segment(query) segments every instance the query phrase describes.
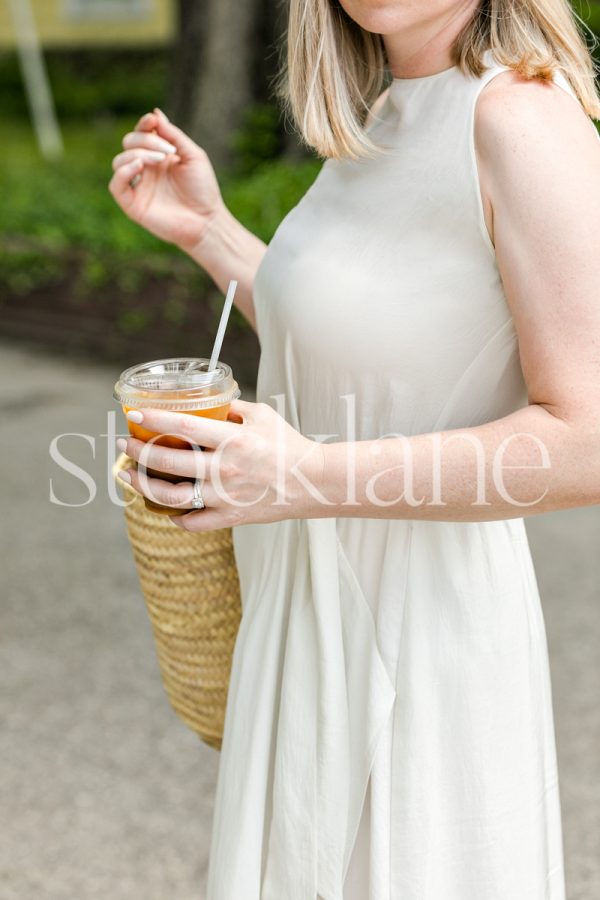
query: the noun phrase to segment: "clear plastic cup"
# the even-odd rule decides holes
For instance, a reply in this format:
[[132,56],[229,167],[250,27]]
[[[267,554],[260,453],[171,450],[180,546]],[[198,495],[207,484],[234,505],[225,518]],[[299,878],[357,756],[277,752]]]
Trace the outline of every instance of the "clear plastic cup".
[[[129,368],[122,372],[114,387],[113,396],[120,403],[125,414],[132,409],[158,408],[222,420],[226,420],[231,402],[240,396],[241,392],[229,366],[220,361],[212,372],[208,372],[209,359],[181,357],[146,362]],[[180,449],[190,449],[191,443],[175,435],[162,435],[127,420],[129,432],[134,437],[145,442],[153,439],[153,443]],[[146,507],[156,513],[172,515],[183,515],[191,510],[185,508],[181,509],[162,505],[144,497]],[[153,470],[142,466],[137,466],[139,470],[143,470],[150,476],[176,483],[184,481],[193,482],[193,478],[187,478]]]

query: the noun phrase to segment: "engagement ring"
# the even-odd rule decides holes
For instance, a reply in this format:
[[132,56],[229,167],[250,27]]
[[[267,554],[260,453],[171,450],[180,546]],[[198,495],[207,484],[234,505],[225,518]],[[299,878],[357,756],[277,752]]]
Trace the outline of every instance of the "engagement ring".
[[199,479],[196,479],[194,483],[194,495],[192,500],[192,504],[193,508],[197,509],[201,509],[205,507],[205,504],[202,497],[201,492],[201,483]]

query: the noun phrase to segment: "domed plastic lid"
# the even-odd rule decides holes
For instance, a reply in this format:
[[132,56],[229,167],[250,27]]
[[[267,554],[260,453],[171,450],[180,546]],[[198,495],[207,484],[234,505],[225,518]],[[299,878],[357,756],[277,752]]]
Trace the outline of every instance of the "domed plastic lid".
[[241,392],[237,383],[233,378],[231,368],[221,361],[212,372],[208,372],[209,360],[204,358],[189,358],[185,357],[152,361],[128,368],[122,373],[115,385],[113,395],[123,406],[139,408],[150,407],[184,411],[193,411],[223,405],[239,397]]

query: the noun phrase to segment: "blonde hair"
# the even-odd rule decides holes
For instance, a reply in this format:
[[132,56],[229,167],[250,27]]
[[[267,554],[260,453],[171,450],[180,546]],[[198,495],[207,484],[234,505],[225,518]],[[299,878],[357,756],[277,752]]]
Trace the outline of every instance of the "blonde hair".
[[[321,156],[335,158],[372,156],[378,151],[363,127],[369,110],[382,90],[388,77],[386,53],[381,35],[368,32],[351,19],[336,0],[290,0],[287,39],[287,62],[279,77],[277,92],[295,123],[304,142]],[[560,70],[570,83],[587,114],[595,119],[600,118],[600,99],[595,82],[596,66],[577,22],[597,41],[585,24],[574,12],[568,0],[482,0],[472,18],[455,40],[452,49],[452,60],[464,73],[479,77],[484,70],[483,53],[490,48],[497,60],[527,78],[551,80],[554,70]]]

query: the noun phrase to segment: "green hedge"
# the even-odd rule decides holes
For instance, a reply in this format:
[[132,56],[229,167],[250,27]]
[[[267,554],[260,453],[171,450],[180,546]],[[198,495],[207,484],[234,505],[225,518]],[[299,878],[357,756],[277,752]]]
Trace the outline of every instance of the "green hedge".
[[[44,55],[56,107],[61,120],[108,116],[136,115],[138,111],[164,104],[169,77],[169,52],[163,48],[136,50],[109,51],[91,48],[84,50],[47,50]],[[28,112],[17,57],[12,51],[0,52],[0,116],[28,120]]]
[[[17,120],[6,124],[0,179],[0,293],[5,297],[24,295],[39,288],[69,280],[71,290],[83,303],[92,302],[96,293],[114,286],[120,291],[138,296],[149,280],[164,279],[173,285],[173,317],[182,316],[181,304],[206,289],[209,282],[203,271],[174,246],[156,239],[126,217],[108,192],[112,158],[120,149],[121,136],[134,125],[132,119],[113,121],[94,120],[87,124],[65,123],[64,132],[66,155],[59,163],[49,164],[41,161],[28,124]],[[251,230],[268,242],[284,215],[295,205],[313,180],[321,164],[311,159],[297,164],[275,161],[256,167],[252,175],[222,183],[223,192],[230,210]],[[125,324],[125,328],[144,327],[137,319]]]

